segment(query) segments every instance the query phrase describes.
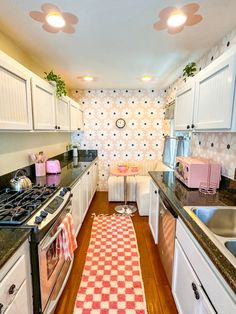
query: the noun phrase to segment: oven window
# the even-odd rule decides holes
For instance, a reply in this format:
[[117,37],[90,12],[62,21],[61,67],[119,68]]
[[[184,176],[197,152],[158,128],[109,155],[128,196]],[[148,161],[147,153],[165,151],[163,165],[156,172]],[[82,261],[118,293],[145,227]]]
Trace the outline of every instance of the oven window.
[[49,279],[53,272],[55,268],[56,267],[60,257],[59,256],[59,252],[57,248],[57,241],[55,240],[49,247],[46,253],[47,265],[47,278]]

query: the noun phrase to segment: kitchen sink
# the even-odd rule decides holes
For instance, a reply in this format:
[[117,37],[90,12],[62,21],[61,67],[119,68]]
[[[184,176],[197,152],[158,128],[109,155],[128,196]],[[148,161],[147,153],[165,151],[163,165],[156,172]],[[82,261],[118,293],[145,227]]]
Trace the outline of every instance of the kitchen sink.
[[184,208],[192,218],[214,243],[218,248],[232,264],[236,267],[236,206],[191,206],[186,206]]
[[236,240],[231,240],[233,241],[227,241],[225,242],[225,246],[236,258]]
[[217,235],[225,237],[236,237],[236,208],[224,207],[198,207],[196,208],[192,208],[192,210],[197,217],[201,220],[201,222],[205,224],[211,231]]

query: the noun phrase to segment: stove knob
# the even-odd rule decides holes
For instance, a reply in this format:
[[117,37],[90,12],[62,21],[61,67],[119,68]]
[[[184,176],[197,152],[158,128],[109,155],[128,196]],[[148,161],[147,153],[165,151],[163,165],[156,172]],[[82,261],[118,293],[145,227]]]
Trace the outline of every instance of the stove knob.
[[40,216],[36,216],[35,218],[35,222],[36,224],[40,224],[42,222],[43,218]]
[[68,192],[72,190],[71,189],[70,187],[64,187],[63,190],[66,194]]
[[67,193],[63,191],[65,190],[61,190],[60,192],[60,196],[63,197],[65,197],[63,196]]
[[42,218],[46,218],[48,214],[49,213],[45,211],[41,211],[40,214],[40,215]]

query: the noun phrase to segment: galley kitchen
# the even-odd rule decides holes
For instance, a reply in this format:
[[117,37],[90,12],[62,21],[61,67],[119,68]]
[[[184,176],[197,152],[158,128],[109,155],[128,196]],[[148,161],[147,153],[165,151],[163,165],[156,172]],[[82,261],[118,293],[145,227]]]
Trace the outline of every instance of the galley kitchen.
[[190,314],[236,314],[236,46],[236,0],[177,0],[111,0],[51,1],[1,0],[0,5],[0,314]]

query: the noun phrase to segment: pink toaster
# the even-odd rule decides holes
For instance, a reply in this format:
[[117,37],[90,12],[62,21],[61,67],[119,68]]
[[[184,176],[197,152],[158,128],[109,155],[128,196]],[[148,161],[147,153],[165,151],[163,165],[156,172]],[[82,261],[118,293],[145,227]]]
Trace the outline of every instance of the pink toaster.
[[218,189],[221,177],[221,165],[215,162],[204,158],[198,157],[187,157],[177,156],[176,159],[176,165],[175,174],[178,179],[184,183],[187,187],[192,188],[199,188],[200,184],[204,182],[214,183]]
[[61,173],[61,168],[59,160],[47,160],[46,163],[46,172],[49,174],[54,174]]

